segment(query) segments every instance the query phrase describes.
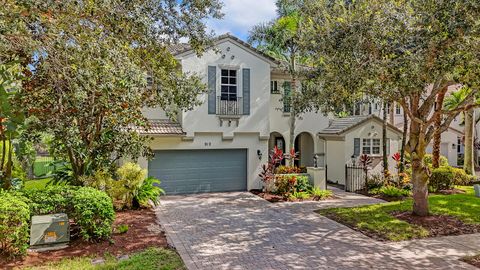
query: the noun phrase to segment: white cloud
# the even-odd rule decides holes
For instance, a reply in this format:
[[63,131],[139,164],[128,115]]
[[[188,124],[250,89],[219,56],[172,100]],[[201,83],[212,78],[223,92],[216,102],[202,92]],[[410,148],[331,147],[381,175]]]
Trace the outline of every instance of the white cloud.
[[207,27],[211,30],[215,31],[217,35],[229,32],[237,36],[242,39],[246,39],[249,30],[256,24],[269,21],[275,17],[276,13],[275,0],[223,0],[224,5],[222,11],[224,14],[223,20],[209,20],[207,23]]

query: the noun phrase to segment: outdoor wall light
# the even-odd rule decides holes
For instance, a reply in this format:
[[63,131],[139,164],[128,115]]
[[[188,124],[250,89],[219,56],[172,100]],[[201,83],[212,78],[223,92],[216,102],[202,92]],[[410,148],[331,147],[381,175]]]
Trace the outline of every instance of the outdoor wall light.
[[262,158],[262,153],[260,149],[257,150],[257,155],[260,161]]

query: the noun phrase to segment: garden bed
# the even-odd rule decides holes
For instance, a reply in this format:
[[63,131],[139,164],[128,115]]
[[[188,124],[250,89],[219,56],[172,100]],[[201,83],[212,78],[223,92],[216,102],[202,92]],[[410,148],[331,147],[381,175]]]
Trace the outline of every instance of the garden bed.
[[382,194],[372,194],[367,191],[363,190],[355,192],[357,193],[366,196],[374,198],[379,199],[390,202],[401,201],[405,200],[410,197],[402,196],[389,196]]
[[25,258],[7,262],[1,261],[0,268],[5,268],[22,267],[43,264],[47,262],[58,261],[65,258],[84,256],[102,256],[106,253],[110,254],[114,256],[129,254],[151,247],[156,247],[163,248],[167,247],[167,241],[163,230],[157,222],[156,215],[154,211],[150,209],[142,209],[140,210],[132,210],[117,212],[115,221],[113,227],[115,230],[120,225],[128,224],[128,231],[124,233],[119,233],[114,231],[110,240],[106,240],[96,243],[88,242],[81,239],[72,239],[69,246],[64,249],[54,251],[38,252],[29,252]]
[[329,196],[320,198],[321,197],[315,197],[313,196],[309,198],[303,199],[297,199],[299,198],[294,199],[290,199],[280,195],[269,193],[262,192],[261,190],[251,190],[250,192],[253,194],[258,196],[270,202],[270,203],[289,202],[311,201],[317,201],[334,199],[338,198],[333,195],[333,194]]
[[457,235],[479,233],[480,231],[480,224],[468,224],[453,216],[445,215],[431,215],[423,217],[415,215],[413,215],[411,211],[396,211],[391,213],[392,215],[400,220],[408,222],[410,224],[423,227],[429,232],[429,237],[445,236],[452,235]]
[[429,196],[429,201],[431,216],[423,217],[417,217],[410,214],[412,207],[412,200],[408,199],[404,201],[392,202],[381,204],[349,208],[335,208],[318,210],[317,212],[364,234],[381,241],[398,241],[444,235],[455,235],[475,233],[480,232],[480,199],[475,197],[473,191],[473,187],[461,187],[466,193],[447,195],[434,194]]
[[473,256],[465,257],[461,259],[462,261],[472,265],[478,268],[480,268],[480,254]]

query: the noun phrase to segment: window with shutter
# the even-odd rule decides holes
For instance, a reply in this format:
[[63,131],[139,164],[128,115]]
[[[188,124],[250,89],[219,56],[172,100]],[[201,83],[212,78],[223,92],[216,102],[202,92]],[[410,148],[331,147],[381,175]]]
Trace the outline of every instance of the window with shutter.
[[288,113],[291,111],[291,96],[290,98],[291,92],[291,82],[287,81],[286,80],[283,84],[284,93],[283,100],[283,112]]
[[354,154],[352,154],[356,157],[358,157],[360,154],[360,138],[354,138]]

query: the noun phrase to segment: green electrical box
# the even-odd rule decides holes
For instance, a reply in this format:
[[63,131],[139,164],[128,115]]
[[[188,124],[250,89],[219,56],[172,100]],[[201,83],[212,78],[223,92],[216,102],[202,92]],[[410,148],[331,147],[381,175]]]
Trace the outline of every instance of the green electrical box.
[[32,219],[30,235],[30,246],[47,245],[52,245],[69,242],[70,238],[69,223],[67,214],[63,213],[58,213],[60,214],[56,214],[37,216],[33,216]]

